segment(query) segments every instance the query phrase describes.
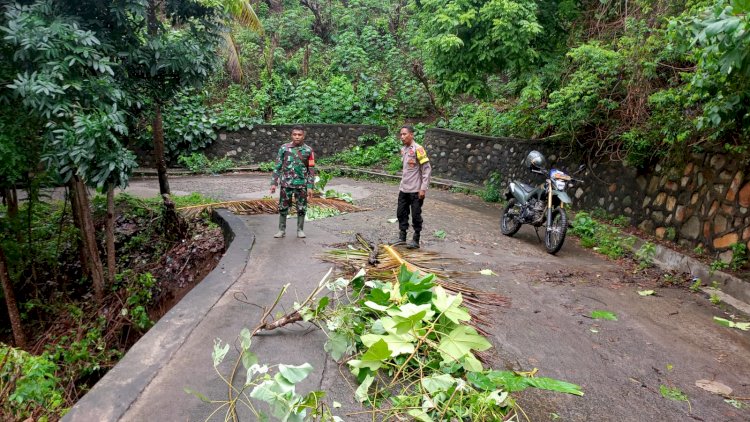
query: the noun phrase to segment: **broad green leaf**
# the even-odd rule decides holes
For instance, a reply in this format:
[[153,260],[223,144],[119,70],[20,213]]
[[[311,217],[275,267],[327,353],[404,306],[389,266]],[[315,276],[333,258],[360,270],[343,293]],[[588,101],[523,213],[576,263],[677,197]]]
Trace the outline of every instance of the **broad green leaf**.
[[386,306],[390,304],[391,293],[382,289],[378,288],[374,288],[367,294],[366,298],[370,301],[380,305]]
[[258,363],[258,359],[256,355],[248,350],[247,349],[242,352],[242,356],[241,359],[244,369],[248,369],[253,365]]
[[411,354],[414,350],[414,344],[416,338],[407,334],[391,334],[385,335],[368,334],[360,336],[361,341],[366,347],[370,347],[380,340],[382,340],[386,342],[391,353],[391,358],[402,354]]
[[519,375],[512,371],[491,371],[487,373],[488,378],[494,382],[496,386],[511,393],[525,390],[529,386],[528,379],[526,377]]
[[229,344],[225,344],[222,348],[221,343],[221,339],[215,339],[214,348],[212,353],[213,363],[214,367],[218,366],[223,360],[228,352],[230,347]]
[[470,371],[476,372],[480,372],[484,370],[482,363],[472,354],[467,354],[462,360],[462,365],[465,370]]
[[372,301],[365,301],[364,305],[372,309],[383,312],[390,308],[390,306],[381,305]]
[[413,274],[412,272],[408,270],[405,264],[402,264],[399,270],[399,271],[397,279],[399,284],[403,284],[406,283],[412,278]]
[[395,317],[397,316],[405,319],[409,319],[417,321],[420,320],[430,320],[434,313],[431,309],[431,304],[416,305],[411,303],[406,303],[398,307],[390,309],[387,312],[390,316]]
[[750,0],[732,0],[731,2],[732,8],[733,13],[738,15],[741,14],[746,14],[750,12]]
[[718,317],[713,317],[713,320],[717,323],[723,326],[731,328],[736,328],[745,331],[750,331],[750,322],[736,322],[722,318]]
[[315,313],[318,314],[327,306],[330,300],[331,299],[327,296],[323,296],[319,301],[317,306],[316,309]]
[[433,420],[424,410],[420,409],[411,409],[407,411],[407,413],[416,420],[424,422],[433,422]]
[[365,402],[368,398],[368,391],[375,378],[371,375],[368,375],[364,380],[359,386],[355,392],[355,397],[359,403]]
[[357,368],[368,368],[374,371],[381,367],[384,361],[391,357],[391,353],[386,342],[381,339],[374,343],[362,356],[360,360],[351,360],[347,362],[350,366]]
[[486,375],[480,372],[468,372],[466,375],[467,380],[478,389],[486,391],[491,391],[496,389],[495,383]]
[[420,329],[422,325],[421,320],[430,321],[434,315],[434,312],[429,304],[417,305],[407,303],[397,308],[388,309],[387,313],[391,315],[394,322],[395,323],[394,328],[397,334],[403,334]]
[[443,336],[438,346],[438,350],[445,361],[459,360],[468,354],[473,350],[483,351],[493,347],[483,336],[478,334],[474,328],[467,326],[458,326],[447,335]]
[[293,384],[295,384],[306,378],[313,369],[313,367],[308,363],[304,363],[304,364],[297,366],[280,364],[278,368],[279,368],[279,373],[288,381]]
[[269,403],[276,401],[278,396],[279,396],[279,392],[272,389],[275,384],[274,380],[266,380],[254,387],[250,394],[250,397]]
[[440,286],[436,286],[434,289],[434,295],[431,301],[440,312],[454,323],[458,324],[462,321],[469,321],[471,318],[468,312],[459,305],[462,303],[462,296],[460,292],[456,295],[451,295],[446,292],[444,288]]
[[334,332],[330,334],[328,341],[324,345],[324,350],[330,354],[332,358],[336,361],[340,360],[350,349],[351,345],[350,338],[346,334],[338,332]]
[[577,385],[563,381],[555,379],[543,377],[531,377],[526,379],[529,385],[540,389],[560,392],[575,395],[582,396],[585,394],[581,391],[581,387]]
[[656,294],[654,290],[641,290],[643,291],[638,291],[638,294],[641,296],[648,296]]
[[302,399],[298,406],[298,407],[307,407],[312,409],[316,409],[321,401],[327,394],[323,391],[311,391]]
[[591,316],[594,319],[600,319],[617,321],[618,320],[616,314],[610,311],[602,310],[596,310],[592,311]]
[[432,395],[440,391],[447,391],[455,384],[457,379],[448,374],[441,374],[420,379],[423,387],[426,391]]
[[251,344],[251,333],[249,329],[247,328],[243,328],[240,333],[240,342],[242,350],[247,350],[250,348]]

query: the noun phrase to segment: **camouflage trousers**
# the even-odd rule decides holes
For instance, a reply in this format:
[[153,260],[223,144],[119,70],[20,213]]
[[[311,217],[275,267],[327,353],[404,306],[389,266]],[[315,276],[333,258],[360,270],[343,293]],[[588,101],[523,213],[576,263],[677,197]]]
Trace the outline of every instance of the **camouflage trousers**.
[[296,200],[296,207],[297,215],[305,215],[307,206],[307,187],[298,188],[280,187],[279,210],[281,215],[287,215],[290,207],[292,206],[293,198]]

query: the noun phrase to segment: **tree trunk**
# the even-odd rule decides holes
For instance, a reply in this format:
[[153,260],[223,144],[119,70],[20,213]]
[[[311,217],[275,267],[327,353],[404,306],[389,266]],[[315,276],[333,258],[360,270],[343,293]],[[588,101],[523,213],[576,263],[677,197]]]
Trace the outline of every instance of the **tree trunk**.
[[1,283],[11,324],[15,345],[17,347],[22,349],[26,347],[26,338],[24,333],[20,314],[16,300],[12,282],[11,282],[7,268],[6,260],[1,244],[0,247],[0,283]]
[[18,213],[18,209],[17,190],[14,188],[4,188],[2,192],[3,199],[7,208],[8,215],[10,219],[15,219]]
[[308,42],[305,46],[304,55],[303,53],[302,70],[302,75],[307,78],[309,71],[310,47]]
[[96,243],[95,232],[88,193],[85,185],[81,179],[77,176],[73,176],[71,180],[73,199],[75,203],[74,209],[78,216],[75,220],[79,223],[79,228],[83,245],[84,263],[88,268],[92,281],[94,287],[95,297],[98,304],[102,304],[104,297],[104,281],[103,268]]
[[[70,183],[68,196],[70,200],[71,208],[71,213],[74,225],[82,233],[83,231],[83,225],[80,219],[79,205],[75,193],[73,181],[72,179]],[[87,257],[85,245],[83,239],[83,234],[76,241],[79,254],[79,259],[81,263],[82,275],[89,278],[93,278],[88,264],[87,263]]]
[[425,75],[422,63],[418,61],[414,61],[412,64],[412,72],[416,79],[422,83],[429,98],[431,107],[432,107],[433,111],[442,114],[436,102],[435,97],[429,86],[429,81],[426,75]]
[[170,190],[167,175],[167,170],[164,153],[165,149],[164,144],[163,122],[161,110],[161,105],[156,103],[155,115],[152,126],[153,132],[154,152],[154,156],[157,169],[160,191],[160,195],[170,195]]
[[106,245],[108,280],[110,286],[114,285],[114,279],[116,272],[114,228],[115,209],[114,204],[114,186],[109,183],[107,191],[107,205],[106,228],[105,232],[106,238]]

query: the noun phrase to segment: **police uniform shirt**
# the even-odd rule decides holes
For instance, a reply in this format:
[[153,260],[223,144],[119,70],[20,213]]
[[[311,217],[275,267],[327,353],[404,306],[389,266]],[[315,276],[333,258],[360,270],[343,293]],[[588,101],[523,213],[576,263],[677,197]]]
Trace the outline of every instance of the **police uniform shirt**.
[[413,141],[412,144],[401,148],[402,163],[402,177],[400,185],[400,191],[407,193],[419,192],[421,190],[428,191],[431,173],[431,167],[425,149],[420,145]]

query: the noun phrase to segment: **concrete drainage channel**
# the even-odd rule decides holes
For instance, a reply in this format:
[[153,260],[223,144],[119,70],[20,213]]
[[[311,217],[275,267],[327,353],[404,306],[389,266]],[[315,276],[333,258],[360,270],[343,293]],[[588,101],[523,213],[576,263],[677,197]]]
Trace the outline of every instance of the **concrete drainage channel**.
[[255,237],[238,217],[226,210],[221,209],[214,211],[213,218],[222,227],[227,248],[217,267],[198,284],[179,302],[160,319],[91,390],[72,407],[62,420],[66,422],[115,421],[119,420],[136,400],[158,373],[176,353],[193,330],[222,296],[245,271]]
[[[732,275],[719,271],[712,272],[708,266],[693,258],[657,244],[655,250],[654,263],[663,270],[689,274],[695,279],[699,279],[705,284],[710,285],[716,282],[720,288],[703,287],[702,291],[707,294],[716,294],[722,302],[738,310],[746,315],[750,315],[750,282],[741,279]],[[646,242],[639,238],[634,244],[633,251],[637,250]]]

